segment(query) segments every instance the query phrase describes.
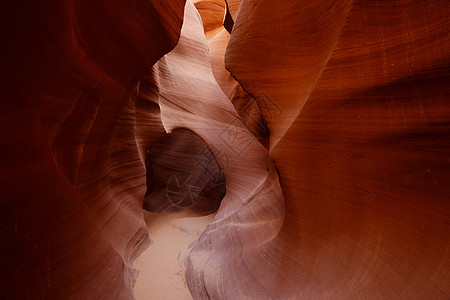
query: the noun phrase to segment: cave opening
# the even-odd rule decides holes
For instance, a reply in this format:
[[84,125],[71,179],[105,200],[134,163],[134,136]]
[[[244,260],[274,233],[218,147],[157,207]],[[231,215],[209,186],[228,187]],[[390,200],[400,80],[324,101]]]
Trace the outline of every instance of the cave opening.
[[179,128],[162,137],[156,145],[149,150],[146,156],[147,182],[147,191],[144,200],[144,209],[152,213],[171,212],[176,212],[188,209],[201,213],[212,213],[217,210],[226,192],[225,179],[215,159],[214,155],[206,143],[196,134],[191,130]]
[[136,260],[135,267],[140,270],[140,274],[134,286],[134,292],[136,299],[159,298],[169,294],[181,299],[190,297],[184,273],[185,258],[191,243],[197,240],[208,224],[212,222],[214,215],[226,193],[225,180],[212,152],[206,143],[196,134],[189,129],[179,128],[163,136],[154,147],[147,152],[146,158],[147,180],[147,191],[143,202],[144,215],[152,245]]

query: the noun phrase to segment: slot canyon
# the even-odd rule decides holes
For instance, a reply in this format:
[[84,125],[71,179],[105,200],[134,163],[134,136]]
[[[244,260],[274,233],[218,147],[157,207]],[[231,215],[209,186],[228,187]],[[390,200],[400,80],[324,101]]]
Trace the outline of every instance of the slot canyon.
[[423,1],[409,0],[75,0],[20,0],[1,3],[1,208],[1,299],[298,299],[313,300],[400,299],[450,300],[450,2],[446,0]]

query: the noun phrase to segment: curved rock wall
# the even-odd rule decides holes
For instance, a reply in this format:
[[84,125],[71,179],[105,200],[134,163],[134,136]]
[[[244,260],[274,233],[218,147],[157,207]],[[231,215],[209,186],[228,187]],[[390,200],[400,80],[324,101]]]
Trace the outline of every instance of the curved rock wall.
[[163,2],[159,1],[23,1],[2,3],[2,38],[1,63],[2,67],[1,136],[1,229],[2,279],[0,285],[0,293],[4,299],[128,299],[132,297],[131,282],[137,274],[132,265],[135,258],[150,243],[142,213],[142,200],[145,193],[145,163],[139,155],[135,133],[135,86],[147,70],[163,55],[174,47],[178,39],[183,17],[184,1]]
[[[205,30],[206,39],[208,43],[210,63],[215,78],[218,84],[227,97],[231,100],[241,119],[252,134],[264,145],[268,148],[269,132],[266,122],[259,107],[254,98],[241,87],[241,86],[226,69],[224,59],[227,46],[230,37],[230,33],[224,28],[226,20],[224,20],[226,12],[225,7],[225,1],[222,0],[223,5],[222,10],[215,10],[214,12],[217,17],[215,19],[215,26],[211,26],[209,31],[205,25],[205,16],[206,22],[210,22],[211,18],[210,15],[202,16],[203,10],[199,10]],[[209,3],[209,1],[199,1],[195,3],[197,10],[203,2]]]
[[214,219],[187,253],[186,279],[194,299],[448,299],[450,295],[450,189],[450,141],[448,1],[286,1],[260,0],[226,1],[234,23],[231,35],[218,23],[225,15],[224,1],[195,1],[204,16],[203,23],[193,4],[182,1],[67,1],[2,3],[2,33],[1,148],[1,229],[2,277],[0,293],[5,299],[130,299],[132,281],[137,274],[131,265],[138,254],[151,243],[143,220],[142,205],[146,189],[144,164],[147,152],[166,133],[178,128],[189,128],[206,142],[226,180],[226,194]]
[[[256,297],[267,296],[276,284],[276,272],[280,261],[265,256],[284,220],[284,202],[276,170],[268,154],[268,150],[250,133],[232,104],[217,83],[213,74],[208,55],[208,45],[202,30],[202,22],[194,6],[188,2],[186,6],[185,21],[179,42],[173,51],[166,55],[154,66],[159,75],[159,102],[161,109],[161,119],[167,132],[177,128],[187,128],[195,132],[213,149],[217,149],[216,160],[226,180],[226,194],[215,217],[192,247],[187,258],[186,277],[190,291],[195,299],[240,299],[247,296]],[[260,272],[263,265],[267,270]]]
[[411,1],[296,1],[290,2],[242,0],[226,54],[226,65],[243,87],[257,97],[271,132],[271,155],[278,169],[286,203],[286,220],[278,237],[276,251],[271,254],[282,258],[279,280],[272,297],[290,297],[306,299],[445,299],[449,297],[450,242],[449,173],[450,109],[448,105],[449,86],[449,6],[447,0],[430,3]]

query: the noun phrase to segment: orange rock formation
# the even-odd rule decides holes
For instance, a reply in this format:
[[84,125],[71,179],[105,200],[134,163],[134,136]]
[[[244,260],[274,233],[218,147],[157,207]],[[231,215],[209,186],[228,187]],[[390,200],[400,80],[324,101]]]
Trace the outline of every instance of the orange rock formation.
[[[186,280],[193,299],[448,299],[450,295],[450,79],[449,1],[437,0],[432,2],[405,0],[383,1],[354,0],[322,1],[229,0],[171,1],[145,0],[107,1],[27,1],[2,4],[1,173],[1,236],[2,274],[0,294],[6,299],[132,299],[132,282],[139,275],[132,262],[151,244],[142,212],[146,187],[146,153],[154,153],[161,138],[176,129],[189,129],[204,141],[224,177],[227,191],[214,218],[186,253]],[[173,164],[194,168],[181,151],[173,151]],[[155,193],[150,200],[158,205],[159,198]]]

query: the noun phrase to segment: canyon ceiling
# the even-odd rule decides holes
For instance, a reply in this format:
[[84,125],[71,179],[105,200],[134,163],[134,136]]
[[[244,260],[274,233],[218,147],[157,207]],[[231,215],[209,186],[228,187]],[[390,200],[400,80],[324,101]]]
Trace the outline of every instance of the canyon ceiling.
[[[450,2],[446,0],[425,1],[403,0],[289,0],[200,0],[192,2],[181,0],[45,0],[8,1],[1,4],[1,197],[1,299],[133,299],[132,284],[139,274],[132,263],[151,243],[143,216],[143,207],[158,211],[173,206],[173,199],[156,191],[173,178],[164,167],[185,175],[196,174],[201,186],[192,199],[201,199],[203,209],[218,210],[212,222],[191,246],[186,259],[186,280],[193,299],[450,299]],[[193,162],[198,156],[187,157],[190,151],[204,153],[208,159]]]

